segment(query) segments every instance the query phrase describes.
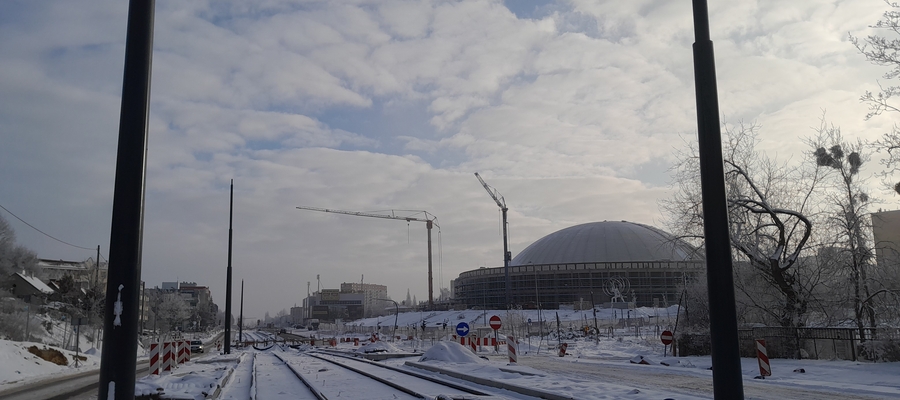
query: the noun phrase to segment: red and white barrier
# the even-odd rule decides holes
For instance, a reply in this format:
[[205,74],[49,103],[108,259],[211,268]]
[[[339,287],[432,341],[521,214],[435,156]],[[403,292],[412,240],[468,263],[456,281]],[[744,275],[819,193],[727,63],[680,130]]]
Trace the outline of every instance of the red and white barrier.
[[568,344],[564,342],[559,345],[558,356],[561,357],[565,356]]
[[170,371],[174,366],[173,342],[164,342],[162,352],[163,353],[162,360],[162,369],[165,373],[165,371]]
[[507,336],[506,343],[507,341],[508,356],[510,365],[515,365],[517,362],[517,346],[515,340],[515,338],[511,336]]
[[185,362],[185,341],[181,340],[176,341],[175,359],[176,365],[181,364]]
[[470,347],[472,351],[472,352],[477,354],[477,350],[476,346],[478,341],[478,339],[474,337],[471,337],[469,341]]
[[355,338],[353,339],[354,345],[355,346],[359,346],[359,338]]
[[150,343],[150,374],[160,375],[160,347],[159,343]]
[[764,378],[766,376],[771,376],[771,369],[769,360],[767,354],[766,348],[766,344],[764,339],[756,339],[757,347],[757,355],[760,373],[760,378]]

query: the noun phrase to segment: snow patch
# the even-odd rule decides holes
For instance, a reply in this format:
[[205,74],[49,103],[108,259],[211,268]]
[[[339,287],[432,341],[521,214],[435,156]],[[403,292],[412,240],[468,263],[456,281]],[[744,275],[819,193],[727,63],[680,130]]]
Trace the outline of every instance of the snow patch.
[[354,351],[361,353],[406,353],[395,346],[387,342],[379,341],[373,343],[369,343],[362,345]]
[[439,342],[426,351],[419,360],[419,362],[432,361],[440,361],[458,363],[484,363],[485,361],[481,359],[470,350],[456,342]]

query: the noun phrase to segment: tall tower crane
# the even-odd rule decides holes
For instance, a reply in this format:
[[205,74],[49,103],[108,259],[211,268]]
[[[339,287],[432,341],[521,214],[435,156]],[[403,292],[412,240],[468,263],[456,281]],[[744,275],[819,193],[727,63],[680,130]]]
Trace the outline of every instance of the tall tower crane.
[[366,217],[389,219],[420,222],[426,223],[427,235],[428,271],[428,283],[429,309],[434,309],[433,298],[433,284],[432,261],[432,248],[431,231],[433,226],[441,227],[437,223],[437,217],[425,211],[409,211],[415,213],[423,213],[425,218],[420,218],[396,215],[395,210],[388,210],[390,214],[380,214],[364,212],[345,211],[341,210],[314,207],[298,206],[297,209],[308,210],[348,215]]
[[510,291],[511,286],[509,270],[509,263],[511,259],[511,253],[508,249],[507,222],[507,213],[508,209],[506,205],[504,197],[494,188],[488,185],[481,177],[478,172],[474,172],[475,175],[485,189],[500,208],[502,215],[503,245],[503,256],[505,273],[506,289],[506,306],[511,307],[511,298]]

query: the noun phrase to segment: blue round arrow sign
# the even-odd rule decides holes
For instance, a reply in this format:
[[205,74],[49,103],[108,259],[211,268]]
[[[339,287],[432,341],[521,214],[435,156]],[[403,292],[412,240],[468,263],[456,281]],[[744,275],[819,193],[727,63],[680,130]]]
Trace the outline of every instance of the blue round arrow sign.
[[470,329],[468,324],[465,322],[460,322],[456,327],[456,331],[458,335],[464,337],[468,334]]

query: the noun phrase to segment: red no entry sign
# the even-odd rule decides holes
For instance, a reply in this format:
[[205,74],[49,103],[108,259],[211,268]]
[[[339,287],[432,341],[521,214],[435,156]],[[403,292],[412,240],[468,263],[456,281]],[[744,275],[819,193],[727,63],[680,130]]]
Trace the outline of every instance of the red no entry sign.
[[660,339],[664,345],[668,345],[672,343],[674,338],[672,332],[666,330],[661,333]]
[[499,316],[495,315],[489,319],[489,321],[490,327],[494,330],[499,330],[501,327],[501,320]]

